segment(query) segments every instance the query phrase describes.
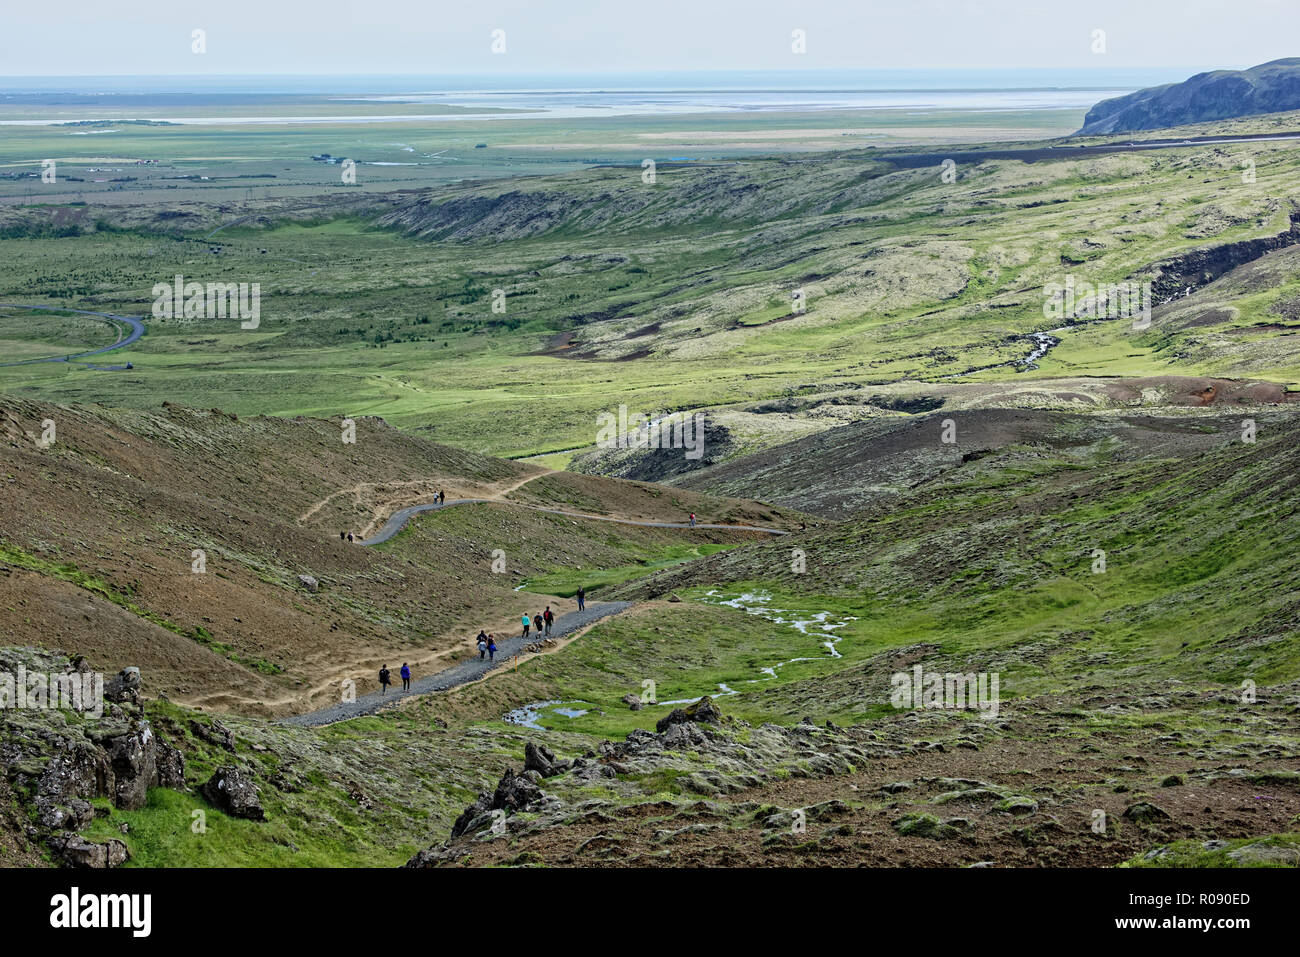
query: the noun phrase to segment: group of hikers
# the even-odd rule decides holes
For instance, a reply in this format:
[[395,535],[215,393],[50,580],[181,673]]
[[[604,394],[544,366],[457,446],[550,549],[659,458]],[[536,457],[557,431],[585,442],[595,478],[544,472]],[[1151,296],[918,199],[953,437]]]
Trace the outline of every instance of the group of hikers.
[[[539,637],[547,637],[551,635],[556,616],[548,604],[543,612],[530,617],[526,612],[522,616],[522,638],[527,639],[532,631]],[[481,629],[475,640],[476,646],[481,660],[494,661],[497,648],[494,635]],[[386,694],[388,687],[392,682],[390,670],[384,665],[379,672],[379,681],[381,685],[381,693]],[[410,690],[411,672],[408,663],[403,662],[400,671],[403,692]],[[579,587],[576,594],[579,611],[585,610],[585,588]]]
[[526,611],[522,616],[522,637],[527,640],[530,630],[530,625],[534,628],[537,637],[543,637],[543,627],[545,636],[549,636],[555,617],[549,605],[546,605],[545,611],[530,618]]

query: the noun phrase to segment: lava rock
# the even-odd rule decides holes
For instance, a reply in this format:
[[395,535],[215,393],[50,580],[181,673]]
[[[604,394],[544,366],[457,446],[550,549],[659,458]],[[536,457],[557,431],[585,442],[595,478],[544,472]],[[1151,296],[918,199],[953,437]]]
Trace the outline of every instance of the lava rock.
[[119,866],[129,859],[129,853],[125,844],[120,840],[112,839],[103,844],[91,842],[74,833],[64,833],[51,838],[49,844],[56,858],[65,866],[77,868],[110,868]]
[[141,703],[141,694],[142,680],[140,671],[138,667],[131,666],[125,668],[105,684],[104,691],[104,696],[106,700],[121,704],[129,703],[139,707]]
[[260,821],[265,820],[265,813],[260,801],[260,791],[245,774],[237,768],[229,766],[219,767],[213,775],[200,789],[202,796],[212,804],[234,817]]
[[668,715],[657,722],[656,727],[657,732],[662,733],[673,725],[690,722],[721,725],[723,720],[722,714],[715,704],[710,696],[705,696],[698,701],[684,708],[676,708]]

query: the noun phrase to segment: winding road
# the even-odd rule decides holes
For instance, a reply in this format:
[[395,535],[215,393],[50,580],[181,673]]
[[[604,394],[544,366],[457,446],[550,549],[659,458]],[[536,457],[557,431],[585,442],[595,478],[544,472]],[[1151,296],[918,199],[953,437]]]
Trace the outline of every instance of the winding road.
[[[0,366],[14,366],[46,362],[66,362],[91,356],[99,355],[131,345],[145,334],[146,328],[140,318],[61,307],[7,303],[0,303],[0,308],[8,308],[55,312],[69,312],[90,317],[110,323],[116,321],[126,323],[131,329],[130,335],[123,339],[119,329],[118,340],[113,344],[88,351],[64,356],[44,357],[1,363]],[[124,366],[99,366],[85,364],[92,368],[107,370],[117,370]]]
[[359,543],[364,546],[378,545],[389,540],[402,530],[412,517],[419,514],[467,504],[503,504],[567,517],[646,527],[671,528],[695,528],[746,531],[776,535],[788,534],[785,530],[753,526],[701,523],[691,526],[688,522],[680,523],[645,521],[613,518],[519,503],[501,499],[465,498],[452,500],[439,504],[424,504],[407,507],[395,512],[385,523],[375,535]]
[[[413,678],[410,692],[402,692],[399,672],[401,662],[395,659],[389,664],[396,690],[390,688],[387,693],[375,692],[359,697],[354,702],[344,702],[315,711],[282,719],[281,723],[303,726],[320,726],[375,713],[417,695],[447,690],[480,679],[490,672],[509,666],[512,656],[523,652],[526,645],[537,638],[533,636],[526,640],[518,633],[511,638],[498,639],[495,662],[474,657],[448,668],[422,678]],[[630,601],[591,603],[585,610],[568,613],[557,618],[552,629],[552,639],[558,639],[630,608]]]

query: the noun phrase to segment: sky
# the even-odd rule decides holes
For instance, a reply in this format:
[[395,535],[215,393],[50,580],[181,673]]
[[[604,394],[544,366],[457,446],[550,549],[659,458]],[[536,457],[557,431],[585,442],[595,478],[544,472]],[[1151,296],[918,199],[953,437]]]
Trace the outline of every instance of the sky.
[[[1300,0],[745,0],[311,0],[64,0],[57,4],[14,2],[0,16],[0,76],[356,74],[522,74],[705,70],[936,69],[1078,68],[1099,70],[1163,67],[1239,68],[1300,53]],[[494,31],[504,31],[504,52],[493,53]],[[805,53],[793,52],[795,30],[803,30]],[[203,30],[204,52],[193,51],[195,30]],[[1104,31],[1104,52],[1094,52],[1095,31]]]

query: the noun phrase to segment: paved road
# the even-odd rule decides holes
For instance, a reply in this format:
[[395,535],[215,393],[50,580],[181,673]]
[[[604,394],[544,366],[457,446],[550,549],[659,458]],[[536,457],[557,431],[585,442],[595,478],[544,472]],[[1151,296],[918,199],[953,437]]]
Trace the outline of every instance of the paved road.
[[[374,713],[413,696],[447,690],[478,679],[491,671],[511,666],[511,656],[522,652],[527,643],[517,632],[513,637],[497,640],[496,662],[480,661],[477,656],[426,677],[413,677],[411,691],[403,693],[399,674],[401,661],[396,659],[388,664],[396,685],[385,694],[374,692],[360,697],[354,702],[342,703],[313,712],[282,719],[282,723],[304,726],[319,726]],[[575,611],[559,617],[553,625],[552,638],[560,638],[602,619],[624,612],[632,603],[620,601],[589,604],[584,611]],[[531,635],[528,641],[536,640]]]
[[[43,362],[64,362],[101,354],[131,345],[145,334],[146,328],[140,318],[60,307],[7,303],[0,303],[0,307],[45,311],[69,312],[87,316],[109,322],[118,321],[128,324],[131,328],[131,334],[124,339],[119,335],[119,339],[114,344],[85,352],[63,356],[38,358],[2,363],[3,366],[13,366]],[[110,366],[104,367],[91,365],[90,368],[107,369],[121,369],[125,366]]]
[[1283,132],[1272,134],[1252,134],[1120,142],[1088,145],[1071,145],[1059,143],[1053,146],[999,147],[966,149],[957,147],[944,151],[879,150],[866,158],[890,163],[898,168],[914,169],[941,165],[950,158],[960,165],[991,160],[1018,160],[1028,163],[1074,159],[1120,152],[1136,152],[1216,145],[1234,145],[1246,143],[1295,140],[1300,138],[1300,132]]
[[697,528],[748,531],[776,535],[786,535],[784,530],[753,526],[701,523],[692,526],[687,522],[678,523],[628,520],[529,505],[497,499],[466,498],[450,500],[440,504],[424,504],[407,507],[393,514],[375,535],[359,543],[365,546],[372,546],[388,541],[402,529],[412,517],[418,514],[466,504],[476,504],[480,503],[506,505],[574,518],[646,527],[677,528]]

